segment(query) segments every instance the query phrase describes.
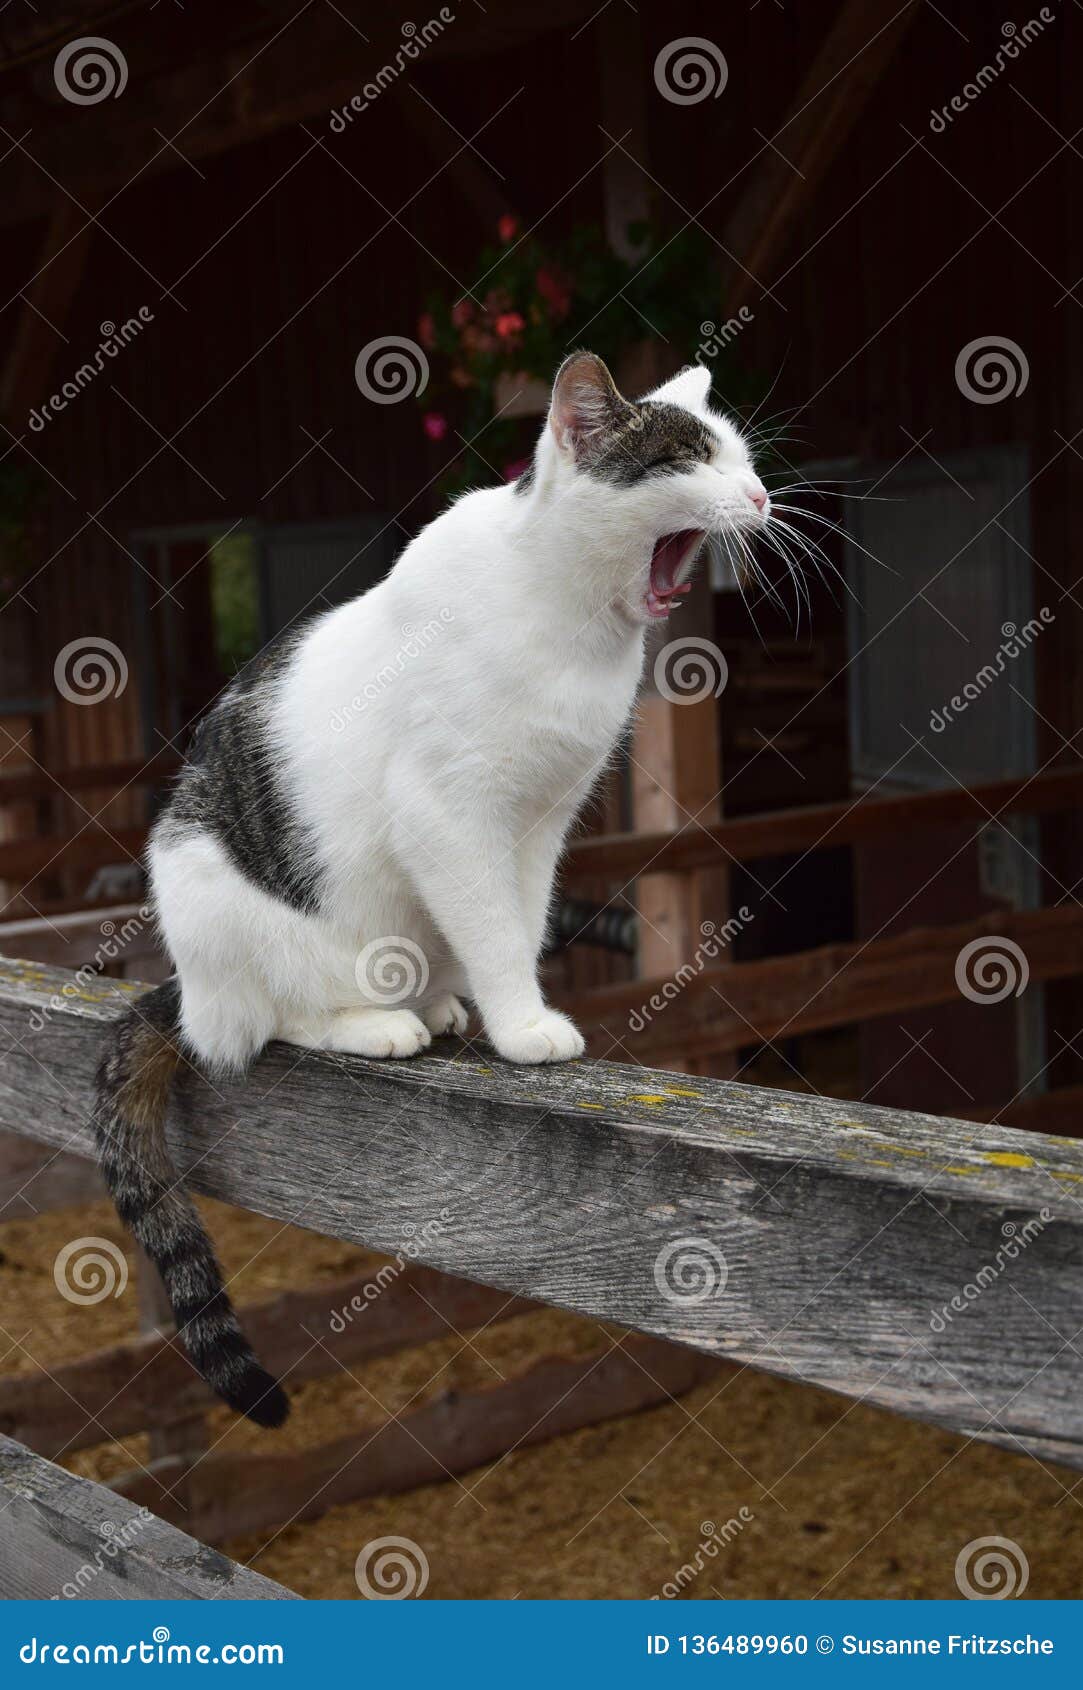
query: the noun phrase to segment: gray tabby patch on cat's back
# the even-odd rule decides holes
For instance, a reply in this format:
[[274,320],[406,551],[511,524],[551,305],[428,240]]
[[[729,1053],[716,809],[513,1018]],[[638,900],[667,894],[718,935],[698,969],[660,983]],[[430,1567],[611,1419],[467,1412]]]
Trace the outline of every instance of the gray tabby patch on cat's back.
[[319,880],[315,842],[290,808],[269,743],[271,707],[282,673],[300,638],[300,631],[290,630],[247,664],[194,732],[175,794],[155,830],[162,840],[201,830],[216,838],[239,869],[261,889],[305,912],[316,908]]

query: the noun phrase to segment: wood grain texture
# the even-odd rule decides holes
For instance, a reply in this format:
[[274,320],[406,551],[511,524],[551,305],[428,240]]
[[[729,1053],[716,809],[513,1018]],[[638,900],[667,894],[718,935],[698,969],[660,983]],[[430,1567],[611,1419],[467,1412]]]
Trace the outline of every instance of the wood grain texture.
[[[412,1263],[390,1282],[375,1273],[348,1276],[239,1309],[240,1321],[264,1364],[291,1387],[368,1359],[528,1312],[534,1304]],[[184,1421],[217,1401],[173,1337],[147,1335],[42,1372],[0,1379],[0,1431],[50,1458],[113,1438]]]
[[0,1436],[0,1595],[5,1599],[48,1599],[55,1596],[85,1600],[170,1598],[175,1599],[296,1600],[294,1593],[237,1564],[105,1488],[60,1469],[7,1438]]
[[211,1543],[323,1515],[329,1509],[365,1496],[392,1494],[471,1471],[518,1448],[528,1447],[619,1415],[626,1415],[677,1398],[715,1371],[717,1365],[689,1350],[630,1336],[623,1343],[580,1356],[544,1358],[518,1377],[465,1393],[447,1391],[433,1402],[375,1425],[361,1424],[347,1435],[308,1450],[270,1455],[213,1454],[190,1469],[177,1457],[135,1471],[113,1485],[118,1492]]
[[793,109],[760,156],[724,232],[723,247],[734,254],[740,267],[734,272],[724,303],[731,314],[750,298],[756,286],[770,287],[775,280],[774,268],[800,223],[801,215],[873,93],[900,40],[921,9],[913,0],[843,0],[816,56],[810,64],[795,99]]
[[621,881],[643,874],[678,872],[777,855],[899,838],[901,832],[916,827],[942,827],[971,822],[979,828],[993,815],[1053,813],[1083,803],[1083,768],[1072,765],[1040,775],[925,793],[907,793],[886,798],[860,797],[837,802],[747,815],[721,821],[697,820],[670,831],[594,835],[572,842],[562,862],[565,882],[602,874]]
[[1008,938],[1024,950],[1032,981],[1069,977],[1079,973],[1083,954],[1083,906],[1068,904],[1031,911],[1000,910],[974,921],[936,928],[914,928],[886,939],[831,945],[736,966],[691,968],[666,980],[620,982],[560,1001],[600,1049],[611,1049],[615,1039],[637,1059],[663,1063],[675,1049],[687,1054],[735,1048],[959,999],[955,968],[962,947],[985,938]]
[[[1072,1140],[592,1061],[525,1071],[448,1044],[436,1056],[385,1064],[272,1046],[243,1081],[214,1092],[190,1075],[182,1082],[170,1129],[178,1163],[191,1169],[192,1187],[270,1216],[393,1253],[410,1226],[422,1259],[439,1269],[822,1386],[1020,1450],[1083,1467],[1083,1362],[1071,1343],[1083,1303],[1083,1145]],[[64,999],[62,971],[7,962],[0,980],[0,1125],[87,1155],[89,1081],[104,1024],[139,988],[107,980]],[[28,1014],[56,1001],[41,1032],[28,1036]]]

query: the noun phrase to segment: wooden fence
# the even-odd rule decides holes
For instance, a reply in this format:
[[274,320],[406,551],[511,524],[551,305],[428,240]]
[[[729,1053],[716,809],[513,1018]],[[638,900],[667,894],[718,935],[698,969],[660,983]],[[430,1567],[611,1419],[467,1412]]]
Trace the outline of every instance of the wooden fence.
[[[244,1313],[264,1359],[291,1383],[453,1328],[471,1328],[542,1302],[632,1329],[588,1355],[549,1357],[520,1378],[425,1405],[411,1414],[300,1455],[165,1454],[121,1485],[127,1505],[145,1503],[207,1540],[321,1512],[331,1504],[464,1471],[518,1445],[679,1395],[721,1363],[755,1366],[1041,1458],[1083,1468],[1083,1364],[1075,1344],[1083,1302],[1083,1142],[600,1062],[526,1071],[489,1061],[485,1052],[449,1043],[441,1053],[394,1065],[271,1046],[246,1081],[214,1089],[186,1073],[169,1128],[175,1155],[195,1191],[395,1256],[408,1236],[418,1257],[368,1305],[364,1281],[311,1287]],[[38,1460],[129,1432],[190,1422],[210,1401],[168,1336],[148,1334],[128,1346],[0,1384],[0,1429],[37,1453],[7,1453],[8,1472],[37,1474],[27,1506],[40,1539],[67,1541],[48,1526],[47,1509],[88,1508],[86,1487]],[[47,964],[0,963],[0,1126],[67,1155],[90,1156],[90,1083],[104,1026],[142,987],[108,979],[86,984]],[[78,1536],[65,1557],[49,1552],[35,1590],[86,1560]],[[329,1317],[361,1297],[365,1319],[335,1323]],[[0,1571],[0,1589],[31,1574]]]

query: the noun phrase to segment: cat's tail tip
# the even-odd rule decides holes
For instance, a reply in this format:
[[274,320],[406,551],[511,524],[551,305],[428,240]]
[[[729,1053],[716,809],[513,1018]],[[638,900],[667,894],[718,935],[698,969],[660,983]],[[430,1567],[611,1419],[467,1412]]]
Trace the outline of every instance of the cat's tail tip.
[[290,1400],[280,1384],[257,1363],[253,1363],[237,1386],[228,1393],[219,1385],[219,1390],[229,1405],[261,1427],[272,1429],[282,1426],[290,1414]]

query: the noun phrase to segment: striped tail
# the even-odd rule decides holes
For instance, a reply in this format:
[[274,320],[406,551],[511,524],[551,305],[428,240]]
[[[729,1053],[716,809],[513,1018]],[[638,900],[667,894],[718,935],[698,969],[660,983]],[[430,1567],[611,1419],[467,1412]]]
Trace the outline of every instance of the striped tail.
[[171,1080],[179,1059],[180,984],[175,977],[139,998],[111,1029],[98,1070],[94,1120],[101,1170],[120,1216],[160,1272],[178,1330],[199,1374],[226,1403],[262,1426],[274,1427],[284,1422],[290,1405],[283,1390],[258,1362],[240,1328],[223,1283],[221,1270],[195,1207],[181,1185],[167,1147],[164,1128]]

